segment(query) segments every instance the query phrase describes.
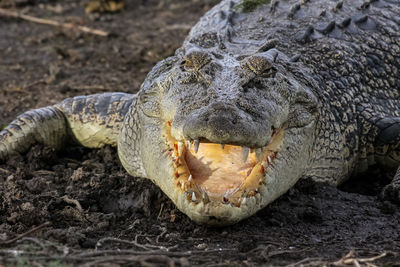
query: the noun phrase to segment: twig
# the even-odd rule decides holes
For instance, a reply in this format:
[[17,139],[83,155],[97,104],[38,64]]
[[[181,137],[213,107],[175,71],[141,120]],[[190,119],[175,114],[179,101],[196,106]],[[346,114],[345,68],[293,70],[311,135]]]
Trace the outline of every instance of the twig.
[[316,257],[314,258],[306,258],[299,261],[285,266],[286,267],[291,267],[302,266],[306,263],[322,263],[321,260],[321,258]]
[[358,261],[363,263],[366,262],[371,262],[386,256],[387,254],[387,252],[385,252],[381,253],[381,254],[374,257],[366,258],[359,258]]
[[113,256],[122,255],[165,255],[171,257],[185,257],[195,255],[210,254],[214,253],[233,252],[237,250],[231,249],[217,249],[207,250],[197,251],[199,250],[193,251],[190,250],[179,252],[160,250],[152,250],[144,251],[130,250],[122,249],[118,250],[114,250],[110,249],[111,250],[100,250],[87,252],[83,252],[78,254],[65,256],[59,257],[61,256],[52,256],[47,258],[52,259],[60,259],[64,258],[67,259],[69,258],[73,260],[87,260],[93,258],[100,257],[106,254],[110,256],[115,255]]
[[133,241],[125,240],[120,239],[111,237],[107,237],[100,239],[96,244],[96,248],[104,243],[108,241],[121,243],[126,244],[134,245],[135,246],[139,248],[141,248],[145,250],[151,250],[151,248],[149,248],[145,245],[142,245],[137,242],[137,240]]
[[28,231],[24,233],[19,235],[14,238],[0,243],[0,245],[9,245],[28,235],[41,229],[47,226],[51,225],[51,222],[46,222],[42,224],[36,227],[35,227]]
[[162,255],[152,255],[150,256],[109,256],[103,257],[94,261],[83,264],[82,267],[98,266],[105,263],[123,263],[130,262],[128,263],[136,262],[140,262],[141,267],[142,266],[154,266],[147,261],[155,261],[162,264],[164,266],[175,266],[174,260],[166,256]]
[[305,249],[295,250],[282,250],[272,251],[268,253],[268,258],[270,257],[277,256],[283,254],[299,253],[301,252],[310,251],[314,249],[312,248],[303,248]]
[[2,168],[0,168],[0,172],[4,172],[6,174],[11,174],[12,172]]
[[[23,92],[25,90],[29,89],[29,88],[42,83],[46,83],[44,79],[39,79],[39,80],[32,82],[23,86],[20,86],[11,88],[7,88],[6,90],[12,92]],[[1,11],[0,13],[1,15]]]
[[55,260],[65,262],[73,262],[75,266],[79,264],[76,262],[82,263],[89,263],[95,261],[102,261],[108,257],[108,260],[113,259],[110,257],[114,257],[114,259],[125,259],[129,257],[133,260],[135,256],[148,256],[150,260],[152,256],[159,256],[161,255],[169,257],[174,258],[190,257],[195,255],[216,254],[223,253],[228,251],[233,252],[237,250],[231,249],[224,249],[193,251],[171,252],[159,250],[146,251],[128,250],[117,250],[101,250],[94,252],[85,252],[77,254],[70,254],[56,255],[38,251],[32,252],[9,250],[0,250],[0,257],[3,256],[10,262],[14,262],[20,257],[28,257],[30,261],[51,261]]
[[[161,215],[164,207],[164,203],[161,203],[160,211],[159,212],[157,218],[157,220],[160,220]],[[157,242],[158,244],[158,241]]]
[[[22,87],[21,90],[25,90],[33,86],[43,83],[45,83],[45,80],[44,79],[40,79],[38,80],[33,82]],[[1,12],[1,7],[0,9],[0,14]]]
[[25,237],[21,239],[21,243],[23,241],[28,241],[34,243],[38,246],[43,250],[45,249],[45,245],[40,242],[37,238],[29,237]]
[[161,227],[159,228],[163,231],[156,237],[156,243],[159,243],[159,239],[167,233],[167,229],[165,227]]
[[374,257],[366,258],[357,258],[355,257],[355,253],[352,249],[351,251],[339,260],[335,262],[334,261],[334,265],[347,265],[351,264],[355,266],[360,266],[360,263],[366,263],[372,265],[374,265],[370,263],[373,262],[383,257],[387,256],[387,252],[384,252]]
[[141,248],[145,250],[150,251],[153,249],[157,249],[161,251],[170,251],[176,248],[177,247],[176,245],[174,246],[169,247],[159,246],[148,244],[143,244],[143,245],[138,243],[137,239],[134,241],[125,240],[111,237],[107,237],[100,239],[96,244],[96,248],[102,246],[103,243],[108,242],[120,242],[118,243],[133,245],[139,248]]
[[89,27],[77,25],[70,23],[64,23],[53,20],[39,18],[28,15],[21,14],[18,12],[0,8],[0,15],[21,19],[40,24],[50,25],[53,26],[60,27],[73,30],[76,29],[86,33],[88,33],[100,36],[105,37],[109,36],[109,33],[101,30],[93,29],[89,28]]

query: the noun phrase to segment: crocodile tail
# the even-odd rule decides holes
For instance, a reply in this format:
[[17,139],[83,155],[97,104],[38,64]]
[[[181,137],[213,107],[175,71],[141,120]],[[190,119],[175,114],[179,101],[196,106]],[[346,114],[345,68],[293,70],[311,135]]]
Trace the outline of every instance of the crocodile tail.
[[0,133],[0,160],[4,160],[13,154],[22,153],[26,152],[33,144],[37,143],[56,148],[61,148],[64,144],[67,138],[67,124],[66,119],[62,112],[54,106],[31,110],[24,113],[19,116],[13,121],[3,130]]

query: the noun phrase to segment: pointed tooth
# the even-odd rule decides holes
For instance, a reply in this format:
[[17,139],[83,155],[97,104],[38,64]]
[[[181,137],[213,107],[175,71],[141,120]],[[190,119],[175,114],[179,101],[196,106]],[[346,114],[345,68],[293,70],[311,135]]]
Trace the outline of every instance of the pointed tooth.
[[270,156],[267,157],[268,164],[272,163],[270,162],[272,161]]
[[184,143],[180,141],[178,141],[178,156],[181,156],[183,151],[184,145]]
[[187,146],[190,151],[191,147],[191,141],[189,141],[191,140],[187,141]]
[[267,170],[269,164],[264,161],[261,163],[261,164],[264,169],[264,171]]
[[202,196],[203,201],[204,203],[208,203],[210,201],[209,198],[209,197],[207,193],[203,191]]
[[196,154],[198,152],[200,143],[198,139],[195,139],[194,142],[194,150]]
[[181,189],[184,190],[185,188],[185,182],[181,183]]
[[224,150],[225,144],[221,144],[222,150]]
[[246,162],[250,151],[250,148],[246,147],[242,147],[243,158],[243,162]]
[[241,202],[242,206],[243,205],[247,202],[247,197],[244,197]]
[[256,194],[256,192],[254,191],[250,191],[248,195],[250,197],[254,197]]
[[192,192],[192,201],[196,201],[197,200],[195,192]]
[[190,183],[192,180],[192,175],[189,175],[188,180]]

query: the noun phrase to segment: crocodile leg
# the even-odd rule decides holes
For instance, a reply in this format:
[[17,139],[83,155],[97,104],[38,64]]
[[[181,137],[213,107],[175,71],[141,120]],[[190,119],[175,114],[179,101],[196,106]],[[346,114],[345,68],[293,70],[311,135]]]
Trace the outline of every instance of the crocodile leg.
[[396,167],[397,170],[392,180],[389,184],[385,186],[381,192],[380,197],[383,200],[388,200],[396,204],[400,204],[400,117],[387,117],[376,120],[378,121],[375,124],[378,130],[377,137],[375,143],[376,147],[375,148],[376,155],[375,156],[379,164],[388,170],[395,170]]
[[3,130],[0,133],[0,160],[3,160],[13,154],[26,152],[33,144],[38,143],[58,149],[62,147],[67,143],[76,142],[87,147],[100,147],[106,144],[117,146],[117,138],[125,116],[135,96],[131,94],[117,93],[106,93],[88,96],[71,98],[65,100],[59,104],[52,106],[28,111],[20,115]]
[[399,204],[400,204],[400,167],[399,167],[396,172],[393,179],[389,184],[384,187],[381,193],[380,198],[384,200],[388,200],[394,203]]

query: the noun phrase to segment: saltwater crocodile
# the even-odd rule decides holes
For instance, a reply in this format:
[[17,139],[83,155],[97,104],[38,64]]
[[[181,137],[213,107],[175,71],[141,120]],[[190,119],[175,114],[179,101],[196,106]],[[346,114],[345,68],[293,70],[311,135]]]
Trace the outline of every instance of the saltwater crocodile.
[[[224,0],[205,15],[193,28],[181,48],[172,56],[158,63],[149,74],[137,94],[111,93],[70,98],[57,105],[29,111],[21,115],[0,133],[0,159],[4,160],[14,153],[22,153],[36,142],[59,148],[75,142],[88,147],[100,147],[106,144],[117,145],[120,159],[126,170],[133,176],[147,177],[160,187],[179,209],[198,223],[215,224],[227,224],[234,223],[253,214],[287,191],[303,176],[337,185],[356,173],[367,170],[369,166],[377,164],[387,169],[397,169],[400,159],[400,0],[353,0],[349,1],[297,0],[266,1],[249,12],[244,12],[239,1]],[[395,176],[393,182],[386,187],[385,194],[399,199],[399,176]]]

